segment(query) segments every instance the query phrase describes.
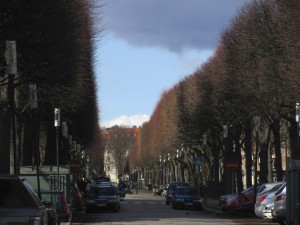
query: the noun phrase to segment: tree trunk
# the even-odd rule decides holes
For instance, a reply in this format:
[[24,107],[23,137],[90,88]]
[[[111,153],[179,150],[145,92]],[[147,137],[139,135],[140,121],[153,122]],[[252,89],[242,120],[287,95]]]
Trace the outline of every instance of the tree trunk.
[[251,120],[248,120],[245,125],[245,153],[246,171],[246,184],[247,188],[252,186],[252,138],[251,140],[252,135],[252,131]]
[[0,116],[0,141],[1,139],[0,146],[0,156],[1,154],[0,161],[0,173],[5,174],[9,174],[10,172],[10,126],[10,116],[9,111],[5,110],[2,110]]
[[293,159],[297,159],[297,152],[299,151],[297,145],[297,123],[293,120],[291,120],[290,123],[291,126],[289,128],[290,144],[291,152],[291,158]]
[[260,146],[260,151],[259,155],[260,159],[260,170],[259,179],[259,183],[267,183],[268,181],[268,152],[270,140],[270,130],[268,130],[268,135],[266,139],[267,140],[261,141]]
[[283,179],[282,161],[281,147],[280,134],[280,123],[279,119],[276,119],[273,123],[272,129],[274,138],[275,156],[275,166],[277,177],[277,181],[282,181]]
[[49,122],[47,132],[46,148],[45,159],[44,164],[47,165],[55,165],[57,164],[56,159],[56,137],[55,128],[52,123]]

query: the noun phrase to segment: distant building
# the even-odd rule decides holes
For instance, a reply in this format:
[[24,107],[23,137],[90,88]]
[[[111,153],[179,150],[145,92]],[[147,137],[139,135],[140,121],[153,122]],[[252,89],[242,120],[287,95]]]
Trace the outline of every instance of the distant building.
[[114,126],[114,127],[103,129],[104,138],[103,136],[104,152],[104,171],[106,176],[110,177],[112,182],[116,182],[120,179],[124,180],[128,177],[129,167],[128,169],[129,158],[130,152],[134,152],[134,148],[137,142],[136,138],[140,128],[138,128],[135,126],[131,128],[125,127]]

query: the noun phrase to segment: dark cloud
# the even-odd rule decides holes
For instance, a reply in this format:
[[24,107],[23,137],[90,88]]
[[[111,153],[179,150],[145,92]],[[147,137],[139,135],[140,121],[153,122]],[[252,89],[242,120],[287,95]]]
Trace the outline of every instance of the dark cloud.
[[166,48],[171,51],[180,52],[187,48],[191,48],[203,50],[214,48],[219,40],[220,34],[230,23],[231,19],[237,14],[238,10],[250,0],[105,0],[108,2],[101,8],[104,22],[100,24],[105,26],[106,33],[110,32],[120,38],[126,40],[130,45],[145,46],[153,46]]

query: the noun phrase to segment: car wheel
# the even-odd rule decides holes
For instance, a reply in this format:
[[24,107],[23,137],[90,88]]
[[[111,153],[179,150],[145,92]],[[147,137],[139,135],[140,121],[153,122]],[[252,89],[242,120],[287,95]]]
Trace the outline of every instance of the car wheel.
[[170,205],[170,201],[167,197],[166,200],[166,205]]
[[278,222],[280,225],[288,225],[287,221],[283,219],[279,219]]
[[85,213],[89,213],[90,211],[90,209],[86,207],[85,209]]
[[114,208],[114,212],[118,212],[120,210],[120,206]]

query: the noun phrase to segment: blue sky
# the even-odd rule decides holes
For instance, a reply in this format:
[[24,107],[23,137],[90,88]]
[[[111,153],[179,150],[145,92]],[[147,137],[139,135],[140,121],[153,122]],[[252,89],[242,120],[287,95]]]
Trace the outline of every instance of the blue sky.
[[97,80],[100,115],[100,126],[105,127],[110,127],[114,125],[139,126],[149,119],[163,91],[173,87],[179,80],[191,74],[213,54],[218,43],[221,32],[229,26],[231,21],[241,7],[251,0],[139,0],[106,0],[105,4],[100,9],[99,18],[96,29],[101,30],[96,46],[95,55],[95,71]]

